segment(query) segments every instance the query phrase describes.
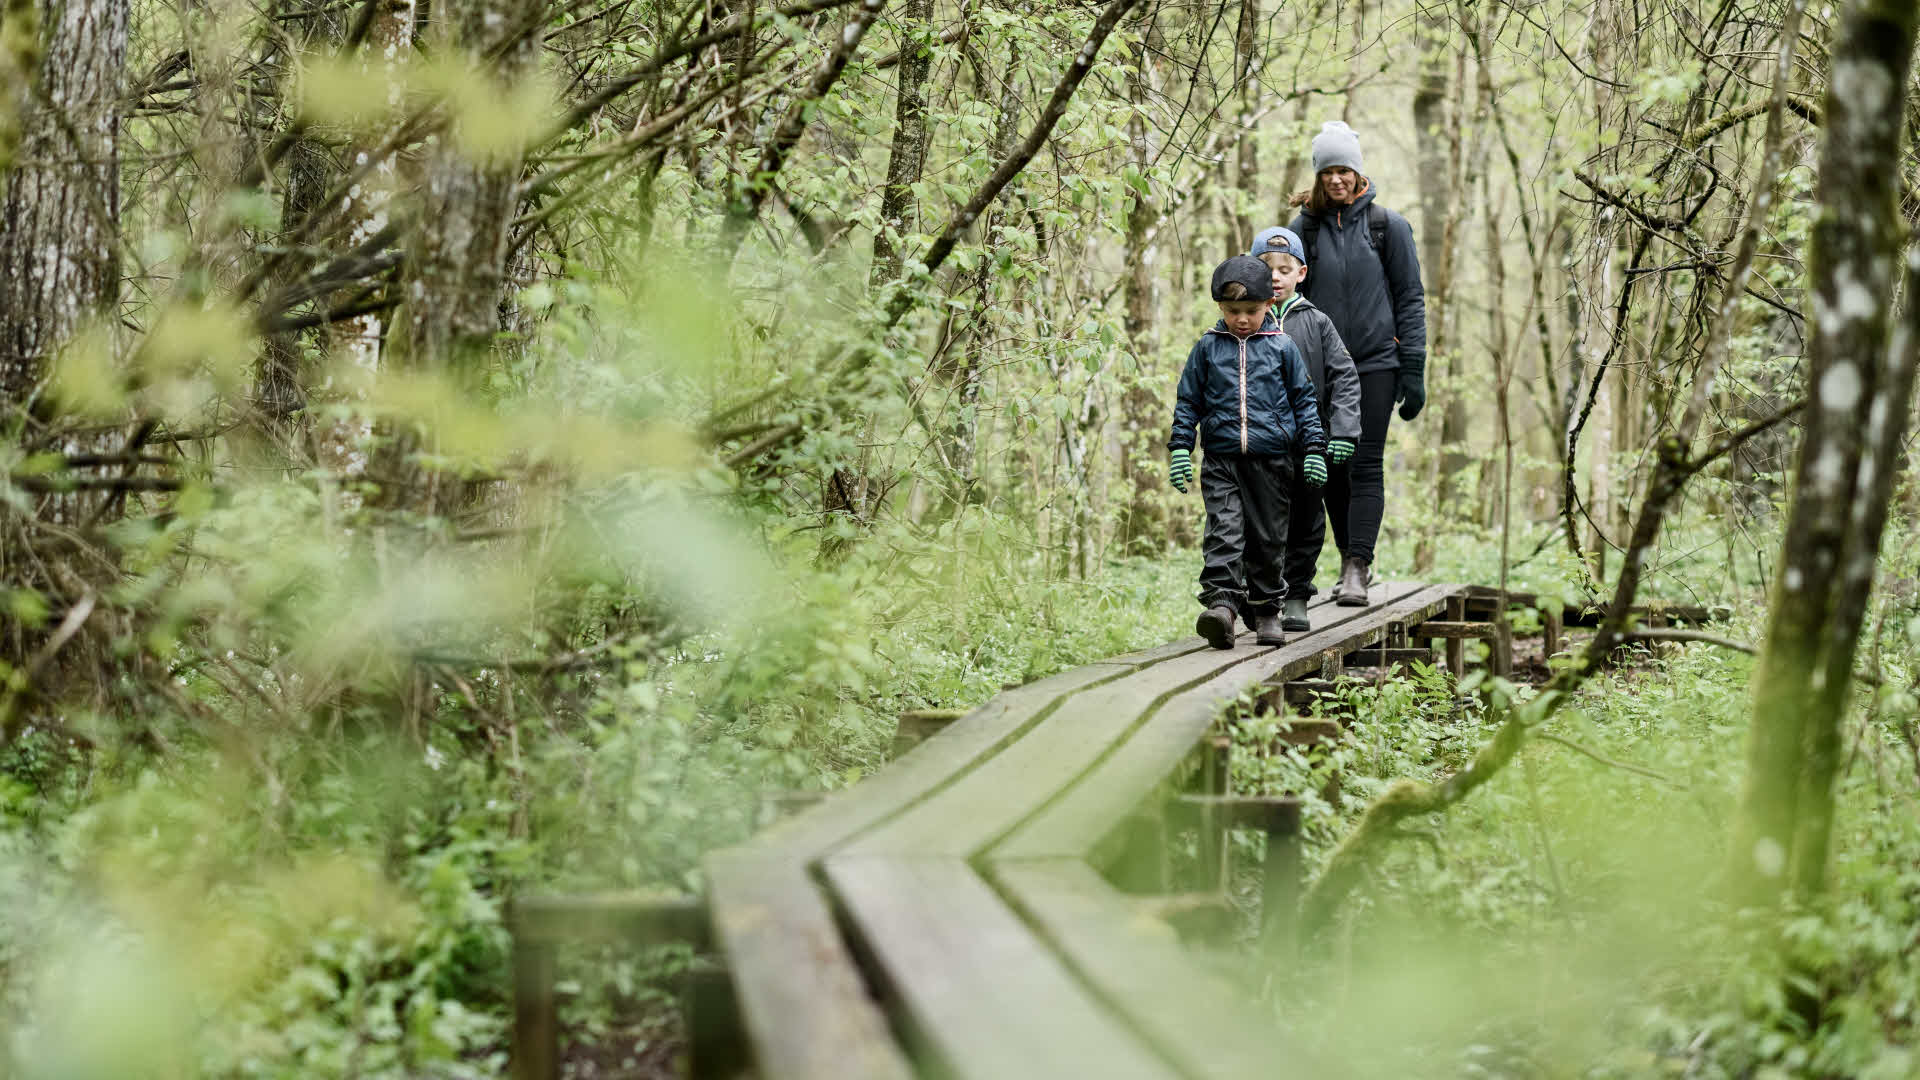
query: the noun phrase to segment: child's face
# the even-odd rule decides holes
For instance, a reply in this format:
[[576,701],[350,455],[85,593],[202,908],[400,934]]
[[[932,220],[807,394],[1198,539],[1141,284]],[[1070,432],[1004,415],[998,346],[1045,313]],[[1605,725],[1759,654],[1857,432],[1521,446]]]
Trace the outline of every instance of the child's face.
[[1244,301],[1219,301],[1218,305],[1228,330],[1237,337],[1244,338],[1258,330],[1265,318],[1269,304],[1268,300],[1248,300]]
[[1270,270],[1275,302],[1282,302],[1292,296],[1298,284],[1306,275],[1306,266],[1289,258],[1280,258],[1274,260],[1281,265],[1270,265]]

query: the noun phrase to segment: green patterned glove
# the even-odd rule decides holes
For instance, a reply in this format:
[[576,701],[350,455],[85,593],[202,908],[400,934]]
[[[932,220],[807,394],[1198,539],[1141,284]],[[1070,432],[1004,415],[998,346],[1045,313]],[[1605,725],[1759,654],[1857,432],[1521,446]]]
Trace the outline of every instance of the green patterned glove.
[[1169,478],[1174,488],[1182,493],[1186,492],[1193,476],[1190,453],[1188,449],[1182,448],[1171,451]]
[[1350,440],[1336,438],[1329,441],[1328,446],[1328,457],[1336,464],[1343,464],[1352,456],[1356,449],[1355,443]]
[[1303,471],[1309,485],[1313,487],[1320,487],[1325,485],[1328,477],[1325,459],[1318,453],[1306,455],[1304,460]]

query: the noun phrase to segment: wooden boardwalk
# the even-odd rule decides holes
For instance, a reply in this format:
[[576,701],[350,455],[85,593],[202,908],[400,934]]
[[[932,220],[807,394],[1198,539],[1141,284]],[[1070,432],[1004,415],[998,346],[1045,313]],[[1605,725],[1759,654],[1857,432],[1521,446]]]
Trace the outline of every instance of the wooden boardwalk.
[[760,1076],[784,1080],[933,1075],[986,1078],[1085,1076],[1158,1078],[1311,1075],[1316,1071],[1235,989],[1193,961],[1172,931],[1108,879],[1180,787],[1223,707],[1251,689],[1335,674],[1370,648],[1404,651],[1422,623],[1460,607],[1465,587],[1381,584],[1364,607],[1315,606],[1312,629],[1279,648],[1258,648],[1245,633],[1231,650],[1211,650],[1197,637],[1086,666],[1005,692],[928,739],[878,775],[706,861],[714,936],[735,988],[742,1031]]
[[[554,943],[565,940],[693,940],[717,950],[725,968],[689,984],[690,1044],[698,1074],[726,1076],[747,1067],[764,1080],[904,1079],[921,1075],[989,1080],[1070,1076],[1215,1079],[1327,1075],[1237,988],[1209,971],[1153,911],[1152,895],[1170,892],[1168,839],[1179,828],[1196,828],[1197,868],[1179,888],[1204,895],[1221,891],[1229,826],[1267,829],[1264,931],[1285,933],[1299,885],[1296,800],[1231,798],[1216,728],[1227,704],[1244,699],[1270,709],[1309,699],[1350,667],[1392,671],[1421,658],[1461,673],[1468,639],[1487,640],[1489,668],[1505,674],[1513,649],[1494,589],[1457,585],[1376,584],[1365,607],[1312,606],[1313,629],[1276,648],[1257,647],[1244,632],[1231,650],[1212,650],[1198,636],[1096,663],[1008,690],[929,737],[872,777],[705,859],[706,903],[638,904],[618,898],[549,898],[516,907],[515,1075],[531,1080],[556,1076],[558,1039],[552,1000]],[[1594,611],[1543,610],[1545,653],[1558,652],[1563,625],[1592,621]],[[1338,737],[1337,724],[1317,720],[1293,728],[1294,742]],[[1654,609],[1643,614],[1653,624],[1714,617],[1700,609]]]

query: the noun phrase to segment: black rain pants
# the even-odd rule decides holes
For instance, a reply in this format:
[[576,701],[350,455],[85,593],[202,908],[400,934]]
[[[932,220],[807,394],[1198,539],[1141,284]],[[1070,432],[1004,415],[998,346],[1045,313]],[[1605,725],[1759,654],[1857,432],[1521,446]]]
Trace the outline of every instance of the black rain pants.
[[1206,453],[1200,469],[1200,487],[1207,514],[1198,598],[1203,606],[1227,605],[1248,617],[1276,612],[1285,592],[1282,571],[1288,527],[1290,493],[1296,468],[1292,458]]

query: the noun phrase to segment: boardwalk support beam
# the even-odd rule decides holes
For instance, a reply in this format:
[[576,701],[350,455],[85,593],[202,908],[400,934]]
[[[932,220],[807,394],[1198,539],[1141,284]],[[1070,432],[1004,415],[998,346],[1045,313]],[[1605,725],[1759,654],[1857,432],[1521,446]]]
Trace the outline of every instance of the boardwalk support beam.
[[1267,834],[1267,848],[1263,869],[1261,937],[1264,945],[1277,946],[1283,945],[1293,923],[1302,887],[1302,857],[1300,846],[1301,799],[1289,796],[1188,795],[1179,800],[1188,815],[1222,821],[1230,828],[1258,830]]
[[559,1075],[559,1029],[555,991],[555,952],[561,943],[619,943],[645,945],[684,943],[700,949],[710,946],[710,923],[705,905],[695,897],[666,897],[650,893],[609,893],[588,895],[521,897],[509,903],[508,924],[513,941],[511,957],[514,1007],[510,1049],[513,1080],[552,1080]]

